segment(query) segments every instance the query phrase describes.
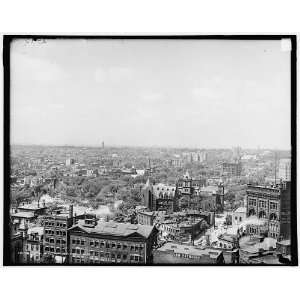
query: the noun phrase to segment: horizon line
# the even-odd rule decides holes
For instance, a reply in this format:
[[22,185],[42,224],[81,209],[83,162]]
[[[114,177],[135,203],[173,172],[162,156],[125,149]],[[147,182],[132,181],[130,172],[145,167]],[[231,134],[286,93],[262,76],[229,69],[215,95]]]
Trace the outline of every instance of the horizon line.
[[[261,151],[262,150],[285,151],[291,151],[291,148],[287,149],[281,148],[274,147],[276,148],[268,147],[259,147],[253,148],[247,147],[243,147],[239,145],[235,146],[217,147],[209,147],[187,146],[175,146],[169,145],[171,146],[165,145],[164,146],[156,145],[143,146],[139,145],[111,145],[107,144],[109,145],[105,145],[104,149],[111,148],[160,148],[183,149],[196,149],[200,150],[231,149],[238,148],[246,150],[257,150]],[[102,145],[97,145],[89,144],[91,145],[83,144],[76,145],[72,144],[33,144],[35,143],[30,144],[14,143],[9,145],[11,146],[9,147],[19,146],[23,146],[27,147],[31,146],[40,147],[67,147],[78,148],[82,147],[87,148],[99,148],[103,149]]]

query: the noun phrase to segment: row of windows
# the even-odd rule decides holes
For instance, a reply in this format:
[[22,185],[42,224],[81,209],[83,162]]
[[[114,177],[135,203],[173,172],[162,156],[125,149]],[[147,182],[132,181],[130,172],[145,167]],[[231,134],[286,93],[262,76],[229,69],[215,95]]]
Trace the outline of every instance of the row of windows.
[[45,252],[60,253],[66,253],[66,252],[65,248],[55,247],[57,248],[53,247],[50,247],[46,246],[45,248]]
[[27,247],[27,251],[39,251],[39,245],[29,245],[28,243]]
[[67,226],[67,224],[65,223],[59,222],[49,221],[45,221],[44,224],[46,226],[53,226],[51,227],[55,226],[57,227],[66,228]]
[[[49,243],[55,243],[55,239],[53,238],[46,238],[45,241]],[[66,240],[57,239],[56,242],[58,244],[66,244]]]
[[[96,262],[94,263],[101,261],[119,260],[127,261],[128,257],[130,260],[130,261],[139,262],[143,262],[143,257],[138,255],[132,255],[122,254],[124,255],[118,254],[108,253],[100,252],[100,259],[97,257],[89,257],[89,260],[91,263]],[[85,258],[83,257],[74,257],[74,255],[71,259],[72,262],[75,263],[83,263],[85,262]]]
[[[276,202],[271,202],[270,200],[269,205],[270,205],[270,209],[275,210],[279,209],[278,208],[278,203]],[[267,208],[267,202],[265,201],[261,201],[261,199],[258,203],[260,208]],[[251,206],[256,206],[257,203],[256,200],[252,199],[248,199],[248,205]]]
[[45,229],[45,234],[52,235],[56,235],[54,234],[64,236],[66,235],[66,231],[55,230],[57,231]]
[[[89,242],[89,246],[99,248],[97,247],[104,248],[119,249],[119,250],[123,249],[124,250],[130,249],[132,251],[140,251],[144,249],[144,245],[142,244],[131,245],[123,244],[112,242],[111,243],[97,240],[90,240]],[[87,241],[80,239],[72,239],[72,244],[75,245],[86,245]]]

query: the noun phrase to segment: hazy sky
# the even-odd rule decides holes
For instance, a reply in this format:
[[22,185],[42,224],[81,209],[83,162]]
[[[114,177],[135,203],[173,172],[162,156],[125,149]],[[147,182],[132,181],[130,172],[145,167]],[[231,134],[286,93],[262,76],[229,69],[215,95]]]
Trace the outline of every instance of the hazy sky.
[[282,49],[280,41],[150,40],[60,40],[35,41],[15,40],[11,48],[11,139],[13,144],[100,145],[103,139],[107,145],[200,147],[201,148],[238,146],[252,148],[258,147],[290,149],[290,52]]

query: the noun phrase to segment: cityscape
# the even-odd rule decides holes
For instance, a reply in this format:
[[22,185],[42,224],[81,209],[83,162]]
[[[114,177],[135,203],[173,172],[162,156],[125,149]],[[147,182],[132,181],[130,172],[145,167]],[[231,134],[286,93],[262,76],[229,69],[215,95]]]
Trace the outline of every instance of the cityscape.
[[275,151],[263,149],[200,149],[138,148],[106,147],[103,141],[101,147],[75,147],[13,146],[11,156],[11,258],[13,263],[22,264],[170,264],[289,264],[291,259],[290,244],[290,201],[291,161],[289,151]]
[[294,265],[293,221],[295,198],[291,168],[294,158],[291,145],[290,66],[290,40],[249,40],[111,39],[25,38],[19,37],[12,40],[10,46],[10,128],[9,179],[9,196],[4,201],[9,210],[6,227],[9,234],[6,241],[9,265],[220,265]]

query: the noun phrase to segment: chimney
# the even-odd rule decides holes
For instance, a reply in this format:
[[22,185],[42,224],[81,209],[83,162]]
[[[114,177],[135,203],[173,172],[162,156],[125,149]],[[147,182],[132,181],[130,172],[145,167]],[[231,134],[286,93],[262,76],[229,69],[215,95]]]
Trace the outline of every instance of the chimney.
[[73,206],[72,203],[69,207],[69,218],[73,218]]

